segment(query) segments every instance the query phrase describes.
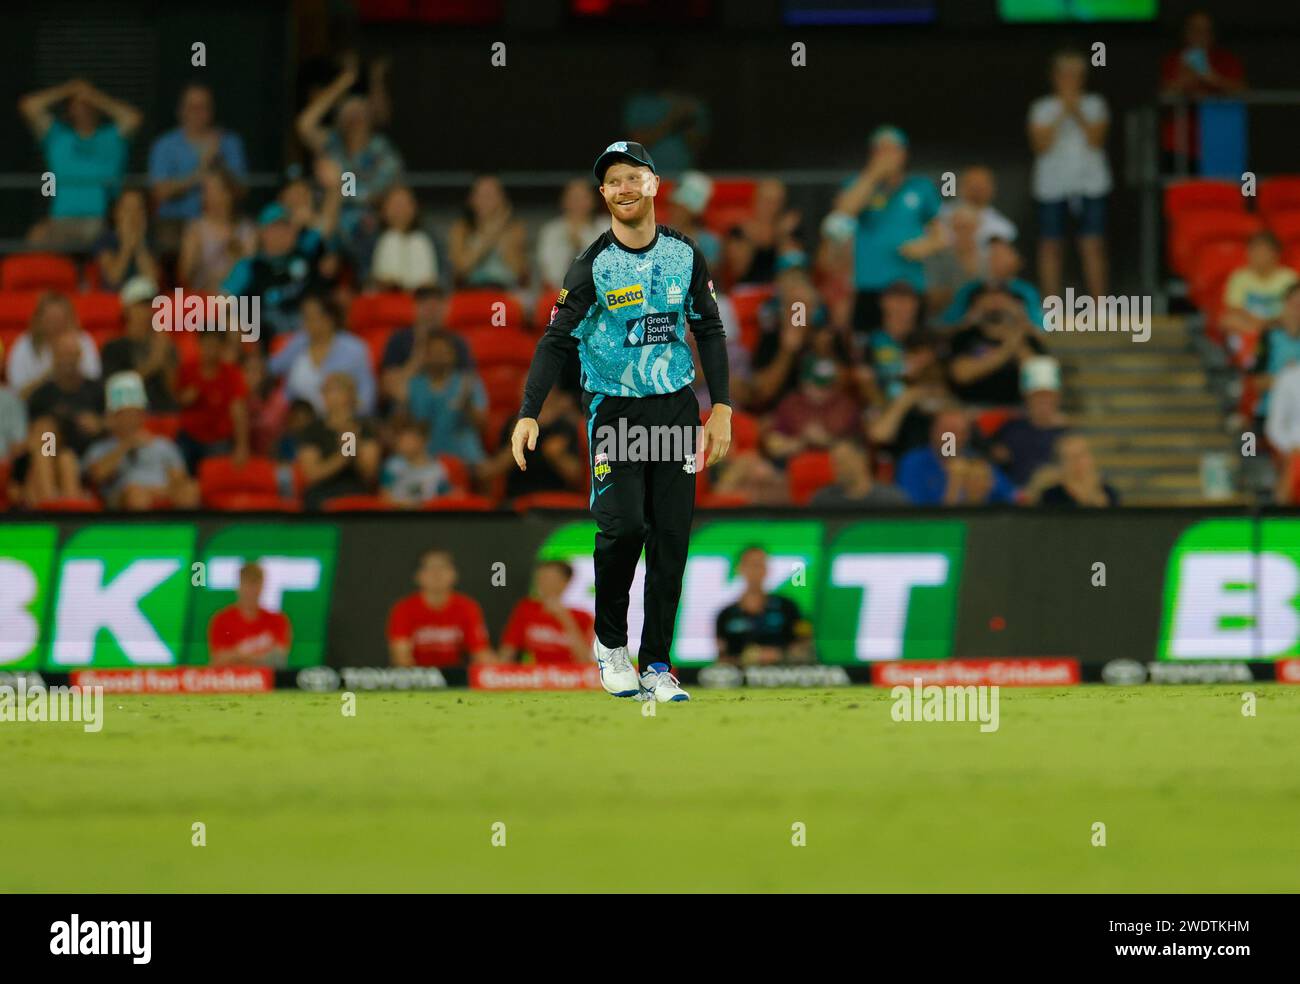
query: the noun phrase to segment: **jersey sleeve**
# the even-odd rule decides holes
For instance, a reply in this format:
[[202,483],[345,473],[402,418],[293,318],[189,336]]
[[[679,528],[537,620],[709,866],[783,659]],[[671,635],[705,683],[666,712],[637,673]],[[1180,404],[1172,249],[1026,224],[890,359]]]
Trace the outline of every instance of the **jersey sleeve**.
[[501,640],[502,645],[511,647],[517,650],[522,650],[524,641],[524,624],[525,620],[524,603],[520,602],[515,607],[511,613],[502,635]]
[[478,652],[490,646],[488,634],[481,609],[477,602],[466,598],[463,629],[466,651],[471,654]]
[[592,262],[604,237],[575,260],[565,277],[564,283],[553,307],[550,322],[535,351],[526,382],[524,396],[520,411],[520,417],[536,418],[548,394],[558,378],[569,356],[577,349],[578,340],[574,332],[596,299]]
[[707,261],[697,245],[692,240],[691,245],[693,257],[691,283],[686,306],[686,317],[697,344],[701,366],[713,404],[730,404],[728,362],[725,330],[719,312],[712,280],[709,273]]
[[411,629],[410,620],[407,616],[407,608],[402,599],[395,603],[390,611],[386,629],[387,638],[390,642],[409,639],[411,635]]

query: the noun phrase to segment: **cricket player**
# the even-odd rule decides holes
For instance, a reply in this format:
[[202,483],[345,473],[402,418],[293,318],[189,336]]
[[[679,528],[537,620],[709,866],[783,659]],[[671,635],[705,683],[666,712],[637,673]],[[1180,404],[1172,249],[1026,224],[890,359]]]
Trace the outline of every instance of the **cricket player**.
[[[693,514],[697,465],[712,465],[726,454],[732,437],[725,335],[705,260],[694,242],[676,230],[655,223],[654,202],[660,183],[652,158],[640,143],[621,141],[610,145],[597,159],[593,173],[612,218],[611,227],[578,256],[570,268],[532,362],[518,419],[512,434],[512,452],[519,467],[526,470],[525,450],[536,450],[539,410],[572,351],[579,355],[592,478],[590,505],[598,526],[594,551],[596,594],[594,649],[605,691],[616,696],[681,702],[690,699],[671,672],[670,655]],[[627,617],[631,584],[644,547],[646,562],[644,619],[639,657],[646,670],[639,674],[627,648]],[[690,326],[714,408],[701,431],[699,406],[693,390],[694,364],[685,333]]]

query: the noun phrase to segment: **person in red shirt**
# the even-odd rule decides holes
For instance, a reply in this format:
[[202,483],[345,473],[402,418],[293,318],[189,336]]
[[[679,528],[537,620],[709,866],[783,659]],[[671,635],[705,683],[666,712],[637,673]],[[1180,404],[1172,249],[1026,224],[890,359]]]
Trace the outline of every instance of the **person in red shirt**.
[[275,612],[262,608],[259,601],[264,582],[264,573],[260,565],[249,563],[241,567],[236,602],[214,614],[208,625],[208,643],[211,666],[247,665],[281,667],[286,665],[291,644],[292,630],[289,620],[282,612]]
[[226,358],[227,339],[238,337],[207,330],[198,334],[198,359],[185,362],[178,372],[176,389],[181,407],[179,431],[177,441],[191,473],[195,472],[199,460],[209,455],[233,453],[238,461],[249,454],[249,418],[247,408],[248,388],[242,371],[237,363]]
[[563,561],[551,560],[538,565],[534,577],[534,597],[522,599],[514,608],[504,631],[499,654],[503,662],[513,662],[520,653],[528,654],[536,664],[567,664],[592,661],[593,617],[589,612],[566,607],[561,600],[573,576],[573,568]]
[[[1185,21],[1183,46],[1163,58],[1160,70],[1161,95],[1184,97],[1194,102],[1205,97],[1229,96],[1246,88],[1245,72],[1241,60],[1216,43],[1214,23],[1209,14],[1197,11],[1190,14]],[[1180,134],[1176,114],[1167,111],[1162,124],[1161,140],[1167,166],[1172,168],[1175,155],[1181,149],[1192,164],[1199,158],[1198,117],[1194,106],[1186,116],[1186,131]]]
[[453,590],[458,575],[452,557],[447,550],[432,549],[422,555],[415,577],[418,591],[397,601],[390,610],[387,631],[391,664],[402,667],[413,666],[451,667],[462,666],[468,661],[479,663],[493,662],[494,658],[480,606],[472,599]]

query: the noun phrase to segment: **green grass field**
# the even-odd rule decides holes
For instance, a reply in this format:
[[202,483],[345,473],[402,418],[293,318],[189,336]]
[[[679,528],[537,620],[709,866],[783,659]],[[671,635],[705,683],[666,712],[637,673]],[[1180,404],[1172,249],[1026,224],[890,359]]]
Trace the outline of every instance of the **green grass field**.
[[[696,700],[643,718],[638,704],[595,694],[359,694],[356,718],[342,716],[340,694],[283,693],[244,697],[108,697],[103,732],[88,735],[76,724],[0,724],[0,755],[7,794],[0,801],[0,889],[12,891],[976,891],[1297,891],[1300,877],[1300,688],[1257,684],[1257,717],[1242,715],[1240,687],[1003,689],[999,732],[981,735],[976,724],[893,722],[887,690],[695,692]],[[193,822],[206,823],[207,847],[190,846]],[[1095,821],[1107,826],[1107,847],[1090,846]],[[791,846],[794,823],[806,824],[807,847]],[[492,847],[492,824],[506,824],[506,847]]]

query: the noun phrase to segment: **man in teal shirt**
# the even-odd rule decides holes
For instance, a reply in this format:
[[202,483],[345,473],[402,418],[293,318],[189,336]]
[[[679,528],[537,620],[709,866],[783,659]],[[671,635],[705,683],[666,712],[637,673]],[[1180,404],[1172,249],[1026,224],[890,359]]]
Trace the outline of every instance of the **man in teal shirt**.
[[947,246],[942,224],[937,219],[942,200],[933,184],[924,177],[906,174],[908,148],[906,135],[894,126],[881,126],[871,135],[869,159],[860,173],[838,195],[829,223],[853,237],[855,300],[854,329],[866,333],[879,326],[879,295],[889,285],[903,281],[922,294],[925,288],[924,259]]

